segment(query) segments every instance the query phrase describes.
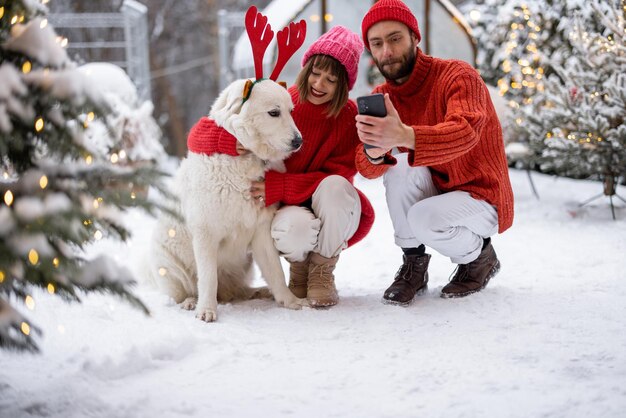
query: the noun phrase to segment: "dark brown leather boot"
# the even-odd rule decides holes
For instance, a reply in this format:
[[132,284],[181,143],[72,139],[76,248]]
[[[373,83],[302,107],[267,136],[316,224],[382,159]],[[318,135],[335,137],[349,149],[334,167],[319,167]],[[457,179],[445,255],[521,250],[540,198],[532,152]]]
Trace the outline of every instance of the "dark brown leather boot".
[[306,259],[300,262],[290,262],[290,266],[289,283],[288,287],[295,296],[299,298],[307,298],[307,288],[309,269],[310,259],[311,255],[309,254]]
[[395,276],[394,281],[390,287],[385,292],[383,298],[384,303],[408,306],[413,300],[417,293],[421,293],[427,290],[428,276],[427,270],[431,254],[425,254],[423,255],[403,255],[403,264],[399,269]]
[[479,291],[486,287],[490,279],[496,275],[500,268],[500,263],[497,257],[494,248],[490,242],[482,251],[477,259],[467,264],[458,264],[456,272],[450,282],[442,288],[441,297],[446,298],[452,298],[463,297]]

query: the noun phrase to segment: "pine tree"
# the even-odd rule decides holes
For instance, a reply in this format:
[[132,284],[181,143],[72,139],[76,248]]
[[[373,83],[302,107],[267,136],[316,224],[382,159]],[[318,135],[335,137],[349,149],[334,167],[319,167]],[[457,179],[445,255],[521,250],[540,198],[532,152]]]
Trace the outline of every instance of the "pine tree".
[[[623,44],[623,29],[620,37],[616,34],[623,19],[623,4],[618,0],[593,1],[579,0],[476,0],[463,6],[463,10],[470,18],[479,47],[478,66],[485,81],[498,86],[501,94],[507,100],[512,111],[502,123],[505,130],[505,140],[515,146],[509,156],[510,162],[514,165],[567,176],[601,178],[613,182],[617,179],[616,172],[620,172],[620,116],[624,110],[619,98],[623,96],[623,63],[619,43]],[[611,50],[594,47],[594,43],[607,42],[613,46]],[[602,14],[613,16],[616,20],[610,26]],[[588,33],[586,42],[574,33]]]
[[470,16],[469,20],[478,44],[477,64],[482,76],[488,83],[499,86],[500,94],[509,101],[511,107],[515,108],[531,102],[534,95],[543,90],[543,77],[553,72],[552,65],[560,65],[569,55],[572,48],[567,36],[568,27],[564,20],[580,9],[585,2],[581,0],[477,0],[463,6],[462,10]]
[[605,195],[614,196],[616,184],[626,176],[626,28],[625,24],[626,6],[623,0],[591,0],[587,6],[590,10],[583,10],[574,17],[567,18],[568,38],[572,48],[571,55],[559,65],[554,65],[555,73],[544,80],[544,91],[529,105],[516,112],[515,117],[520,120],[518,131],[522,137],[528,138],[534,162],[542,171],[575,178],[591,178],[603,181]]
[[37,351],[36,337],[41,331],[18,310],[17,305],[31,307],[33,303],[32,291],[38,287],[70,301],[80,301],[81,294],[91,292],[107,292],[121,296],[143,311],[148,310],[130,290],[133,280],[129,270],[115,265],[107,256],[89,260],[84,253],[85,244],[107,237],[122,240],[129,238],[129,232],[122,223],[121,216],[125,210],[135,206],[151,212],[162,207],[140,194],[135,194],[129,184],[142,188],[153,186],[162,193],[161,174],[152,164],[138,167],[120,164],[123,154],[114,142],[105,153],[93,145],[85,134],[85,128],[96,120],[106,124],[109,109],[103,99],[84,78],[62,48],[63,39],[58,39],[45,17],[47,9],[35,0],[1,0],[0,5],[0,139],[0,347]]

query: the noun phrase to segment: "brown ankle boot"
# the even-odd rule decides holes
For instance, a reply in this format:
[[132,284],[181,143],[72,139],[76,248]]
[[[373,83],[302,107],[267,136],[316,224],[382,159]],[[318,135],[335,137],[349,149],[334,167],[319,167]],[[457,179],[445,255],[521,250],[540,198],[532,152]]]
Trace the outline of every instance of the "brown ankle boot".
[[485,288],[491,278],[497,274],[500,268],[500,263],[493,247],[490,242],[482,251],[477,259],[467,264],[459,264],[453,278],[447,285],[442,288],[441,297],[446,298],[452,298],[463,297],[479,291]]
[[338,256],[331,258],[324,257],[317,253],[311,253],[308,275],[307,298],[311,306],[316,307],[328,307],[338,304],[338,294],[335,285],[333,271],[338,260]]
[[299,262],[290,262],[289,277],[289,283],[288,287],[295,296],[299,298],[307,298],[307,287],[309,270],[310,258],[310,253],[303,261]]
[[399,269],[395,276],[394,281],[390,287],[385,292],[383,296],[383,303],[402,305],[409,305],[417,294],[427,290],[428,276],[427,270],[431,254],[425,254],[423,255],[403,255],[403,264]]

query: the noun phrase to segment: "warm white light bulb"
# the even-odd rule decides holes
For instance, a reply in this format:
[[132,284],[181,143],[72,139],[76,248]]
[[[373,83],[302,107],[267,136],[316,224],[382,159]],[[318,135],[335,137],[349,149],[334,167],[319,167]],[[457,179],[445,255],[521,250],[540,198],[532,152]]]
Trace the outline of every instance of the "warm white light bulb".
[[31,311],[35,309],[35,302],[33,297],[29,295],[27,295],[25,299],[25,304],[30,311],[31,309]]

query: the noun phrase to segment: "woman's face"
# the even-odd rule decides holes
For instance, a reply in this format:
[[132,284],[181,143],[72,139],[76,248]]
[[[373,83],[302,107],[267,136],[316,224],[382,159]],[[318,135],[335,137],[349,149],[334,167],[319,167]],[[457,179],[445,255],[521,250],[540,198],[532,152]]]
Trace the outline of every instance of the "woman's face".
[[337,89],[337,76],[328,71],[313,67],[311,73],[308,78],[308,91],[306,99],[313,104],[318,105],[331,101]]

